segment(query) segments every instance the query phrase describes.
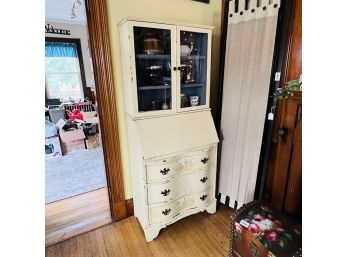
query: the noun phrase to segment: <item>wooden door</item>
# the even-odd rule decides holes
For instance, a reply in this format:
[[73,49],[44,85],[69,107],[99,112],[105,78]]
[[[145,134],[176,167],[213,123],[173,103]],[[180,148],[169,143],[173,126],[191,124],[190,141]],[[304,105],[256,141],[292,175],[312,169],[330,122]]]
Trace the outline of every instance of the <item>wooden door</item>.
[[282,107],[280,121],[280,126],[275,131],[275,137],[277,137],[275,145],[276,149],[274,155],[274,171],[273,178],[270,178],[271,190],[270,202],[273,207],[279,210],[285,211],[287,213],[296,218],[300,216],[302,189],[301,181],[302,175],[302,97],[300,92],[292,98],[282,103]]
[[[273,130],[271,148],[268,163],[266,182],[263,198],[269,201],[274,208],[281,210],[299,220],[301,219],[302,191],[302,93],[298,93],[286,100],[282,101],[278,101]],[[296,0],[294,4],[294,8],[287,41],[287,48],[282,70],[281,85],[288,81],[299,78],[302,73],[302,0]]]

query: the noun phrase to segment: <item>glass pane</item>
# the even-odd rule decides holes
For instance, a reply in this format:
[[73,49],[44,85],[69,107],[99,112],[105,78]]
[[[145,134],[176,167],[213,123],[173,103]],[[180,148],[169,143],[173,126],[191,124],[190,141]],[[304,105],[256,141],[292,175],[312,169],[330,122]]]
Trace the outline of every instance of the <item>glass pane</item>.
[[79,67],[78,58],[72,57],[46,57],[45,59],[46,63],[45,68],[46,66],[46,73],[50,73],[54,72],[54,73],[58,72],[62,73],[67,72],[79,72]]
[[45,59],[46,79],[48,94],[50,98],[58,98],[63,101],[78,100],[84,98],[82,87],[82,83],[80,73],[79,63],[78,58],[66,57],[46,57]]
[[207,33],[200,33],[185,31],[180,31],[180,54],[181,80],[180,95],[181,99],[180,106],[182,108],[197,106],[206,104],[207,70],[208,37]]
[[171,89],[172,85],[171,72],[171,50],[170,46],[171,42],[171,37],[170,30],[139,27],[134,27],[134,42],[135,50],[136,72],[137,83],[138,103],[138,108],[139,112],[143,112],[157,110],[166,110],[172,108],[172,102]]

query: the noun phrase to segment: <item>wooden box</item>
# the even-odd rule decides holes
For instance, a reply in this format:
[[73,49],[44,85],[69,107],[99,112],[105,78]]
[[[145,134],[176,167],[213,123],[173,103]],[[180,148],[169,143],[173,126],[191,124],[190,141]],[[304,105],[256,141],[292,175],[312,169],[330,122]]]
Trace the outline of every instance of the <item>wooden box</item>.
[[236,211],[232,217],[231,228],[231,237],[229,257],[279,257],[302,256],[302,245],[301,226],[291,219],[282,213],[274,211],[264,202],[259,201],[255,201],[245,205]]

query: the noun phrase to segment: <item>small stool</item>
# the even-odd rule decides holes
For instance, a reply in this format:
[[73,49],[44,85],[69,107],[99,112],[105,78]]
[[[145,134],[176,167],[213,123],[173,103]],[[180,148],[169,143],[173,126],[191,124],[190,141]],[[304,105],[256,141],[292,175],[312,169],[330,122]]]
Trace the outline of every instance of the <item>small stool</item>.
[[283,257],[302,256],[302,234],[301,225],[282,213],[271,209],[266,202],[260,201],[254,201],[244,205],[240,208],[232,215],[230,235],[230,244],[229,257]]

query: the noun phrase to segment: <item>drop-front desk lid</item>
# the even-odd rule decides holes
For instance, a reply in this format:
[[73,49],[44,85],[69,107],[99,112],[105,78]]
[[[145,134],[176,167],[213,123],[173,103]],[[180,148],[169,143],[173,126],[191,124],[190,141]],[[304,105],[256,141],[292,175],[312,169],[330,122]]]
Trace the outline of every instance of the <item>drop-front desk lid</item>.
[[200,112],[185,113],[161,117],[147,118],[149,119],[134,120],[139,137],[142,151],[144,159],[162,156],[182,151],[215,143],[219,141],[213,120],[210,111],[198,111]]

